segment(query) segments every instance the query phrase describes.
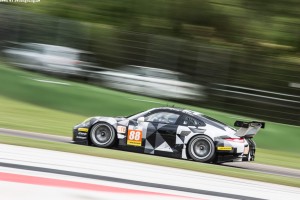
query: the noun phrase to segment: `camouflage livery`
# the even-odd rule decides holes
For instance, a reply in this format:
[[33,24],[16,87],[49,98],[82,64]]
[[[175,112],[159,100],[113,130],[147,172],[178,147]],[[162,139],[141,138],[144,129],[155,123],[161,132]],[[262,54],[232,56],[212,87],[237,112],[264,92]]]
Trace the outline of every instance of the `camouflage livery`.
[[[251,123],[241,122],[235,125],[242,127],[237,130],[214,119],[197,112],[176,108],[162,107],[153,109],[128,117],[93,117],[74,127],[73,132],[73,142],[102,147],[114,147],[131,151],[164,156],[187,159],[193,159],[197,161],[204,162],[246,161],[250,161],[254,160],[256,146],[252,138],[261,128],[265,124],[261,122],[249,122]],[[97,123],[100,130],[93,128]],[[111,131],[108,126],[112,127]]]

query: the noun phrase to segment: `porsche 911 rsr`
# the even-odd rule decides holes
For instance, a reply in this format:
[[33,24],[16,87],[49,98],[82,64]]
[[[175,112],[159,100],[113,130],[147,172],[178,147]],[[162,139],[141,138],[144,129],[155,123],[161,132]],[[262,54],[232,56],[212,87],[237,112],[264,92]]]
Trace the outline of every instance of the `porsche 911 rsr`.
[[225,124],[203,114],[194,111],[176,108],[165,107],[151,109],[128,117],[92,117],[87,119],[73,128],[73,139],[74,143],[89,145],[108,148],[110,147],[149,154],[195,160],[201,162],[215,162],[238,161],[254,161],[255,155],[256,145],[252,138],[259,130],[265,126],[264,122],[248,122],[236,121],[234,125],[240,128],[237,130]]

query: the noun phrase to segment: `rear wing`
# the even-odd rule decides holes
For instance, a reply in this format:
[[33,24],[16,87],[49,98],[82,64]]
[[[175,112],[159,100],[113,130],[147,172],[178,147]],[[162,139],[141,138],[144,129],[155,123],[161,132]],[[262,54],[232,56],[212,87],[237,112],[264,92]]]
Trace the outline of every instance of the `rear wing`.
[[257,134],[257,133],[261,128],[265,128],[265,122],[260,122],[254,121],[250,122],[236,121],[233,126],[240,127],[239,131],[238,129],[235,135],[239,136],[240,137],[252,137]]

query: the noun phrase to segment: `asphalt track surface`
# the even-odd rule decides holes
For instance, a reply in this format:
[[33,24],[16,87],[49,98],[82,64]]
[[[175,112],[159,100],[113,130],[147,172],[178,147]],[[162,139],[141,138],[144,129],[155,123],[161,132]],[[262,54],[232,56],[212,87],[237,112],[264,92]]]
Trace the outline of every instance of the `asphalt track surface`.
[[43,172],[62,175],[66,175],[75,177],[93,179],[97,180],[114,182],[127,184],[141,186],[171,190],[192,193],[206,195],[217,197],[220,197],[233,199],[237,199],[260,200],[264,200],[264,198],[259,198],[251,197],[243,195],[231,194],[221,192],[217,192],[205,190],[182,187],[163,184],[156,183],[152,183],[141,181],[132,180],[120,178],[106,176],[90,174],[88,173],[82,173],[55,169],[39,167],[30,166],[5,163],[0,162],[0,166],[3,167],[18,169],[34,171],[39,172]]
[[42,199],[47,200],[59,199],[68,200],[97,199],[116,200],[135,199],[152,200],[156,199],[163,200],[181,200],[185,199],[212,200],[246,199],[253,200],[269,199],[276,200],[280,200],[284,199],[289,200],[300,199],[300,189],[292,187],[229,177],[167,167],[146,164],[114,159],[97,157],[71,153],[10,145],[0,144],[0,193],[1,199],[20,200],[38,200]]
[[[222,166],[245,169],[268,174],[272,174],[276,175],[285,176],[289,177],[300,178],[300,170],[293,169],[281,167],[262,164],[257,163],[253,162],[230,162],[226,163],[223,163]],[[31,132],[16,130],[1,128],[0,129],[0,134],[3,135],[7,135],[21,137],[33,139],[43,140],[47,141],[58,142],[67,143],[71,143],[71,138],[69,137],[52,135],[39,133]]]

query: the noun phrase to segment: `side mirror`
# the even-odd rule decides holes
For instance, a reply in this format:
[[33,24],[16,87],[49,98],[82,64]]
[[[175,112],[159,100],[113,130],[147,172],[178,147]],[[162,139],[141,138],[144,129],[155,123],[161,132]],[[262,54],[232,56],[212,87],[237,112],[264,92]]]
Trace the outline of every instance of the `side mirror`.
[[137,120],[138,124],[139,124],[145,121],[145,118],[143,117],[139,117]]

